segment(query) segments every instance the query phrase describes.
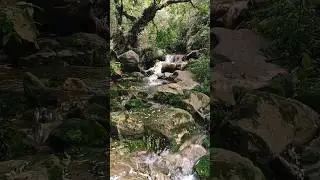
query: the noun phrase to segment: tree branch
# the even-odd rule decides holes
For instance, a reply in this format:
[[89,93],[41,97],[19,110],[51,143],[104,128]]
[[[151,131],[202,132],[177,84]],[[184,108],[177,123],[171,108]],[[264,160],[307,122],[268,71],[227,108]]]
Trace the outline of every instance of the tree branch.
[[122,15],[124,16],[131,21],[133,21],[133,22],[137,20],[137,18],[129,14],[125,11],[124,10]]
[[159,6],[158,9],[159,10],[160,10],[172,4],[182,3],[186,3],[187,2],[191,3],[192,6],[195,7],[193,3],[192,4],[192,0],[169,0]]

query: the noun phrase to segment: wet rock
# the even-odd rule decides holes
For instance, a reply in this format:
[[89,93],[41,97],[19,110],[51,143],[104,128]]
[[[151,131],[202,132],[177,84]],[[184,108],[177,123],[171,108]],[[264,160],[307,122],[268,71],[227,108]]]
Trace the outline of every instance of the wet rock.
[[105,50],[107,47],[107,41],[95,34],[83,33],[76,33],[69,36],[65,37],[58,38],[58,40],[61,45],[57,53],[59,58],[64,61],[71,65],[85,66],[104,67],[106,64],[106,54]]
[[249,9],[247,1],[238,1],[240,2],[235,2],[235,3],[231,5],[226,13],[222,18],[223,18],[223,21],[224,27],[232,29],[236,27],[241,21],[243,17],[240,16],[243,16],[245,12]]
[[[213,56],[215,60],[215,66],[212,70],[211,79],[213,90],[213,96],[217,99],[226,104],[234,105],[235,101],[232,89],[237,86],[240,87],[244,87],[248,89],[258,89],[270,85],[270,80],[274,77],[280,74],[287,74],[286,70],[276,65],[265,62],[266,58],[262,55],[260,49],[268,45],[268,41],[249,30],[245,29],[234,31],[222,28],[215,28],[214,30],[219,39],[219,44],[214,49]],[[229,48],[231,43],[233,48]]]
[[110,117],[111,115],[111,122],[114,123],[120,136],[123,137],[141,137],[144,133],[144,122],[137,116],[124,112],[111,112]]
[[21,173],[17,175],[12,176],[9,178],[7,178],[11,180],[20,179],[26,179],[43,180],[49,180],[49,176],[46,169],[44,168],[40,168],[38,169],[32,170]]
[[27,67],[35,67],[41,65],[51,65],[57,62],[56,61],[57,54],[56,52],[49,49],[42,49],[37,52],[28,56],[24,57],[21,58],[22,61],[21,64]]
[[9,126],[5,124],[2,124],[0,130],[0,159],[2,160],[6,160],[15,158],[20,157],[25,155],[29,155],[36,152],[37,151],[35,145],[34,147],[33,141],[29,138],[28,138],[27,134],[23,132]]
[[118,178],[132,180],[147,180],[148,178],[148,174],[147,174],[146,170],[141,169],[141,163],[137,164],[137,158],[134,153],[130,153],[125,149],[120,147],[116,147],[111,149],[110,154],[110,177],[114,178]]
[[169,72],[173,73],[176,70],[184,70],[186,68],[187,64],[186,62],[174,63],[167,63],[163,62],[162,64],[162,68],[161,70],[162,74],[164,72]]
[[210,153],[211,153],[211,161],[210,163],[212,171],[214,171],[210,173],[213,175],[212,179],[217,180],[231,180],[235,179],[244,180],[266,180],[266,179],[261,170],[253,164],[254,163],[247,158],[243,157],[236,153],[228,150],[217,148],[213,148]]
[[137,71],[138,73],[140,70],[138,63],[139,65],[139,55],[133,51],[131,50],[122,54],[117,57],[118,61],[122,63],[123,67],[125,72],[133,72]]
[[24,74],[26,75],[25,76],[23,82],[23,84],[24,92],[29,102],[30,102],[34,105],[56,105],[57,103],[57,97],[55,93],[52,89],[48,88],[35,76],[32,73],[28,72]]
[[178,94],[182,95],[186,92],[185,91],[191,90],[197,87],[199,84],[198,82],[194,81],[195,77],[194,76],[191,72],[187,71],[182,71],[176,70],[169,78],[167,78],[172,80],[172,83],[170,83],[158,86],[157,85],[155,93],[158,97],[161,94]]
[[193,167],[198,160],[203,156],[207,154],[207,150],[200,145],[196,144],[190,144],[190,145],[186,147],[180,151],[171,155],[172,154],[165,155],[163,161],[166,161],[166,164],[173,169],[178,169],[178,168],[182,169],[182,171],[177,173],[180,173],[185,176],[192,174],[193,168]]
[[107,133],[105,129],[99,124],[93,120],[79,119],[72,119],[64,120],[62,124],[52,131],[48,139],[50,146],[56,151],[62,151],[67,148],[73,146],[93,146],[93,147],[97,146],[104,147],[107,140]]
[[91,98],[89,99],[89,103],[95,103],[99,105],[104,107],[108,107],[110,105],[109,100],[109,98],[107,94],[105,95],[101,94],[103,95],[95,95]]
[[198,59],[200,56],[201,55],[200,50],[194,50],[192,51],[187,54],[185,59],[188,61],[188,60],[193,59]]
[[202,119],[206,119],[206,117],[210,112],[210,105],[209,107],[210,102],[210,98],[206,95],[202,93],[198,92],[192,92],[189,98],[183,101],[186,103],[187,107],[186,109],[195,117],[201,117]]
[[145,48],[142,52],[141,61],[142,66],[146,69],[148,69],[155,65],[155,64],[157,60],[164,61],[165,59],[165,51],[161,49],[155,48],[156,49],[150,48],[146,49]]
[[108,121],[109,113],[107,109],[107,108],[95,103],[87,105],[83,111],[84,117],[84,118],[88,119],[92,119],[97,121],[98,122],[104,127],[107,129],[108,127]]
[[3,165],[7,165],[9,166],[3,169],[5,171],[1,172],[0,172],[4,179],[8,180],[25,179],[46,180],[55,179],[59,179],[63,178],[63,174],[64,164],[63,163],[57,156],[53,155],[46,155],[42,156],[31,156],[26,159],[28,160],[15,160],[7,161],[3,162]]
[[120,146],[116,146],[111,150],[110,155],[111,159],[110,163],[111,167],[111,177],[118,177],[121,179],[146,179],[150,178],[155,179],[165,179],[163,180],[186,178],[192,176],[192,168],[195,163],[199,158],[208,152],[201,146],[196,144],[190,144],[184,148],[180,151],[175,153],[167,152],[163,152],[159,155],[145,151],[139,151],[132,153],[128,153],[128,150]]
[[1,174],[0,176],[6,173],[8,173],[13,170],[15,169],[19,169],[21,167],[25,164],[27,164],[27,161],[25,160],[10,160],[6,161],[1,161],[0,164],[0,174]]
[[175,108],[148,108],[144,109],[134,110],[130,112],[111,112],[111,119],[117,128],[119,133],[123,137],[141,137],[147,134],[156,138],[160,138],[164,141],[170,140],[173,145],[179,145],[187,138],[195,132],[196,132],[196,125],[192,116],[186,111],[181,109]]
[[67,78],[63,84],[63,89],[69,91],[82,91],[87,92],[89,90],[87,86],[81,79],[77,78]]
[[251,91],[242,95],[234,109],[231,116],[228,117],[226,122],[222,125],[219,132],[219,136],[224,143],[223,147],[234,151],[248,158],[257,163],[267,176],[273,176],[270,168],[269,163],[273,161],[276,155],[282,155],[283,152],[287,151],[289,145],[300,146],[310,141],[317,133],[319,125],[319,116],[315,111],[303,104],[297,101],[272,94],[264,92],[255,91]]
[[218,0],[213,2],[211,6],[212,8],[212,14],[214,22],[215,27],[224,27],[232,29],[236,28],[236,27],[241,21],[244,15],[244,13],[246,13],[249,8],[249,1],[237,0],[238,1],[222,0]]
[[297,152],[297,155],[300,157],[299,160],[300,161],[305,174],[310,180],[317,180],[320,175],[320,138],[318,137],[317,137],[314,139],[304,147],[303,148],[301,152]]
[[189,137],[196,132],[196,128],[197,126],[191,114],[184,110],[176,108],[162,108],[158,109],[154,109],[149,112],[143,113],[141,114],[144,122],[145,128],[153,133],[159,133],[167,138],[174,144],[181,145],[185,139]]

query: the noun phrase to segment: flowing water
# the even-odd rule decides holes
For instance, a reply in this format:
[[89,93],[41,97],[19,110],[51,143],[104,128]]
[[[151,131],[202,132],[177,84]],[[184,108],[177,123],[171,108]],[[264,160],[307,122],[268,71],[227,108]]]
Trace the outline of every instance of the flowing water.
[[[152,180],[191,180],[198,180],[197,176],[193,169],[197,162],[203,155],[207,154],[207,150],[203,147],[201,145],[206,135],[199,135],[194,137],[190,140],[184,143],[180,148],[178,152],[173,152],[169,149],[166,149],[160,152],[137,152],[138,155],[133,155],[135,156],[129,158],[133,160],[137,167],[131,168],[128,174],[135,175],[139,174],[147,179]],[[153,87],[158,86],[165,83],[167,81],[161,78],[164,74],[163,69],[163,64],[168,63],[174,64],[183,62],[182,61],[181,55],[166,55],[165,61],[160,61],[155,63],[153,67],[147,70],[150,74],[146,79],[146,83],[144,87],[148,89],[153,89]],[[152,169],[146,172],[141,172],[139,166],[146,166]],[[128,178],[126,177],[118,177],[114,176],[109,178],[112,180],[120,180]],[[165,173],[159,173],[156,169],[165,169]]]
[[162,61],[156,62],[156,64],[151,68],[147,70],[153,73],[153,74],[148,77],[147,78],[148,82],[148,86],[155,86],[163,84],[166,81],[158,78],[163,75],[162,68],[164,63],[175,63],[175,57],[180,55],[169,55],[171,54],[167,55],[166,54],[165,61]]
[[[142,174],[146,179],[153,180],[163,179],[164,180],[196,180],[198,179],[196,174],[193,170],[193,168],[201,157],[207,153],[206,149],[200,145],[203,141],[206,136],[204,135],[199,135],[184,143],[181,147],[179,151],[175,153],[171,152],[170,149],[166,149],[161,152],[140,152],[135,158],[135,163],[139,166],[148,166],[154,172],[144,173],[140,172],[135,169],[131,168],[129,174]],[[112,180],[122,179],[124,178],[118,177],[111,177]],[[161,169],[167,172],[166,175],[156,169]]]

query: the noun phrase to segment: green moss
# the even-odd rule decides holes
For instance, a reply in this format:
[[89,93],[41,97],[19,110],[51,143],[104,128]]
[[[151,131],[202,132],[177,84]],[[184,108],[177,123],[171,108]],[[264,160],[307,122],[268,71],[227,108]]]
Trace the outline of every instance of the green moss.
[[127,139],[122,141],[125,145],[125,147],[129,149],[130,152],[134,152],[138,150],[145,150],[147,148],[147,144],[146,142],[142,140],[137,140],[135,139],[131,140]]
[[125,105],[125,108],[128,110],[133,109],[148,108],[152,106],[153,105],[149,103],[145,100],[141,99],[132,99],[128,101],[127,101]]
[[63,169],[60,167],[56,165],[54,165],[54,166],[50,168],[47,170],[49,175],[49,180],[62,180],[63,178],[62,179],[63,173]]
[[210,147],[210,138],[208,135],[204,140],[202,144],[203,147],[207,149],[211,148]]
[[32,154],[36,152],[36,148],[30,144],[27,143],[27,138],[25,133],[17,131],[17,130],[4,123],[0,125],[0,147],[1,145],[0,159],[3,160],[15,158],[26,155]]
[[168,138],[167,138],[163,135],[157,132],[146,129],[145,134],[143,138],[143,140],[146,144],[146,146],[148,150],[156,152],[160,150],[164,150],[164,149],[172,144]]
[[167,104],[177,108],[181,108],[182,109],[186,108],[186,106],[183,100],[189,98],[189,95],[185,94],[184,95],[180,95],[168,93],[157,93],[153,98],[153,100],[159,103],[163,104]]
[[208,56],[201,56],[198,60],[189,64],[188,65],[187,69],[194,74],[197,78],[197,80],[200,84],[200,86],[196,87],[195,91],[196,90],[203,93],[207,95],[210,95],[210,71],[209,67],[210,61],[210,57]]
[[99,125],[99,124],[92,120],[78,119],[68,119],[62,124],[53,131],[50,136],[60,140],[69,144],[76,145],[102,146],[105,146],[105,144],[107,140],[107,133],[103,126]]
[[200,178],[209,178],[210,174],[210,166],[211,168],[210,161],[210,155],[204,155],[206,156],[202,156],[198,162],[195,167],[195,170]]
[[84,113],[89,117],[93,116],[97,116],[102,118],[106,118],[108,117],[108,113],[109,113],[106,108],[107,107],[104,107],[95,103],[91,104],[90,104],[85,108]]

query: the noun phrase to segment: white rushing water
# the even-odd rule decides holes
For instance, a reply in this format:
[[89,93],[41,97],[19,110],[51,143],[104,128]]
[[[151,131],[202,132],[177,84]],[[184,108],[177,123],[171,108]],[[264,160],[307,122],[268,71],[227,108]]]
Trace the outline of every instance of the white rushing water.
[[[151,152],[143,151],[139,152],[134,156],[132,157],[135,165],[131,166],[130,171],[119,173],[116,177],[115,175],[110,178],[112,180],[126,180],[129,176],[133,177],[137,176],[141,177],[142,176],[150,180],[156,180],[160,179],[169,180],[198,180],[196,173],[194,171],[194,167],[202,156],[206,155],[208,153],[205,148],[198,144],[191,144],[187,142],[184,147],[177,152],[172,152],[168,149],[166,149],[161,152]],[[144,169],[148,166],[148,170]],[[125,174],[130,175],[128,176],[124,176]]]
[[[163,167],[163,164],[165,164],[169,170],[169,172],[168,176],[169,176],[171,180],[197,180],[196,174],[193,171],[193,166],[198,162],[195,162],[199,159],[192,160],[186,157],[182,157],[181,155],[173,154],[170,153],[169,150],[165,150],[159,154],[157,153],[151,153],[141,156],[140,163],[148,164],[150,166],[159,167]],[[148,177],[149,180],[156,180],[156,178],[149,176]]]
[[175,55],[166,55],[165,57],[165,61],[161,61],[157,62],[156,63],[153,67],[148,70],[149,71],[153,72],[153,74],[151,76],[147,77],[148,81],[148,86],[154,86],[161,85],[164,81],[158,78],[163,75],[162,71],[162,67],[163,63],[173,63]]

